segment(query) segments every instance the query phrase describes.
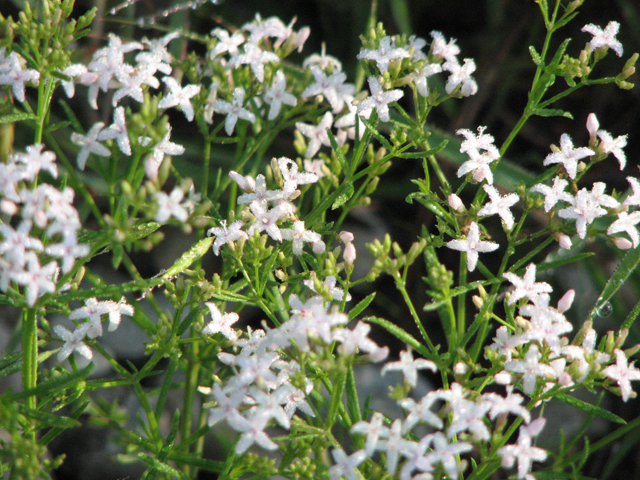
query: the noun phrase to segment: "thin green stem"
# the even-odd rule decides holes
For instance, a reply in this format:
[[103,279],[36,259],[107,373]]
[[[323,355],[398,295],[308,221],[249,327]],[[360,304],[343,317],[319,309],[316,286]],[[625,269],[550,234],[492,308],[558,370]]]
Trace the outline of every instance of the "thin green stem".
[[[38,356],[37,333],[37,317],[35,308],[25,308],[23,312],[22,339],[22,358],[23,362],[22,371],[23,389],[28,390],[36,387],[37,383],[38,364],[37,361]],[[37,406],[37,399],[33,394],[25,399],[25,403],[28,409],[36,411]],[[37,422],[34,420],[32,427],[28,433],[34,443],[36,442]]]

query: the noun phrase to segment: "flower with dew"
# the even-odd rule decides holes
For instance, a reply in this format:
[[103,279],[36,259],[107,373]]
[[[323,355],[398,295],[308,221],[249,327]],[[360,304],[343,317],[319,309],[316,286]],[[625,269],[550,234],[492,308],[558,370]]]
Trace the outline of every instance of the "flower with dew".
[[604,30],[600,27],[593,24],[586,24],[581,30],[584,32],[590,33],[593,37],[589,43],[589,44],[593,50],[600,48],[610,48],[615,51],[618,56],[621,57],[623,53],[623,45],[615,37],[619,31],[620,25],[618,22],[610,21],[607,25]]

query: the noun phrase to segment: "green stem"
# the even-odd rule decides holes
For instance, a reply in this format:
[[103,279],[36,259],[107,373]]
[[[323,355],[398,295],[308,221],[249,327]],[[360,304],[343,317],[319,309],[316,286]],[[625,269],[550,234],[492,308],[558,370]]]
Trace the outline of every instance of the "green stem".
[[[22,343],[22,355],[23,365],[22,370],[23,390],[28,390],[36,387],[37,383],[38,364],[37,361],[38,354],[37,335],[37,317],[35,308],[28,308],[23,310]],[[25,399],[26,408],[35,411],[37,406],[37,399],[33,394]],[[35,444],[36,439],[37,424],[34,419],[33,428],[27,433]]]
[[[198,381],[200,369],[199,352],[199,342],[191,342],[187,368],[187,374],[183,391],[184,391],[183,407],[180,418],[181,422],[181,438],[186,438],[190,436],[192,429],[192,415],[195,399],[195,393],[198,386]],[[184,472],[187,476],[191,476],[191,466],[185,463],[184,468]],[[195,338],[198,334],[193,328],[190,335]]]

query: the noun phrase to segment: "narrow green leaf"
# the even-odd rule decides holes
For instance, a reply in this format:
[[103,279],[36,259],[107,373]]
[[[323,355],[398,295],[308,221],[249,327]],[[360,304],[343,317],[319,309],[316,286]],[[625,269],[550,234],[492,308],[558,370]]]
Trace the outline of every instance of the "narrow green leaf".
[[543,117],[563,117],[568,118],[573,120],[572,113],[559,109],[536,108],[536,109],[531,110],[531,114]]
[[56,393],[58,391],[73,386],[81,379],[85,379],[93,369],[95,365],[91,362],[88,366],[82,369],[53,379],[39,384],[34,388],[23,391],[12,395],[12,400],[16,400],[26,398],[34,395],[40,398],[44,398]]
[[558,393],[553,397],[566,404],[590,414],[592,414],[611,422],[621,424],[623,425],[627,423],[625,420],[609,411],[578,399],[572,396],[562,393]]
[[23,409],[21,404],[20,413],[37,421],[40,429],[48,428],[51,427],[61,429],[66,429],[81,426],[81,423],[75,419],[63,416],[56,415],[46,412],[24,408]]
[[196,319],[201,312],[203,310],[198,308],[193,308],[189,313],[180,323],[176,331],[176,336],[181,337],[190,327]]
[[16,113],[5,115],[0,117],[0,124],[7,123],[14,123],[19,121],[28,120],[35,120],[38,118],[35,114],[18,112],[20,113]]
[[613,296],[622,286],[626,280],[640,262],[640,247],[628,251],[620,263],[618,267],[605,286],[593,309],[592,310],[589,315],[589,319],[592,320],[596,317],[598,310],[606,303],[610,301]]
[[190,480],[190,477],[183,473],[173,468],[167,464],[163,462],[144,452],[140,452],[137,456],[141,460],[147,464],[160,472],[171,476],[177,478],[184,480]]
[[629,329],[637,319],[638,315],[640,315],[640,302],[638,302],[633,309],[629,314],[623,323],[620,328],[623,329]]
[[334,210],[340,207],[346,203],[352,198],[354,193],[354,189],[353,184],[350,183],[345,185],[346,190],[338,196],[332,204],[331,209]]
[[586,252],[566,257],[556,260],[539,264],[537,266],[537,271],[540,272],[546,270],[557,268],[568,264],[577,262],[590,257],[595,254],[592,252]]
[[[348,373],[346,381],[346,387],[347,407],[350,417],[350,421],[354,423],[358,421],[362,420],[359,403],[358,392],[354,374],[352,365],[348,370]],[[351,425],[345,425],[350,428]]]
[[[18,372],[22,369],[22,352],[17,352],[4,358],[0,364],[0,378],[2,378]],[[38,360],[37,360],[39,364],[43,362],[56,353],[57,350],[51,350],[40,353],[38,356]]]
[[347,371],[341,372],[335,380],[331,382],[333,388],[331,394],[331,398],[327,415],[327,419],[325,424],[326,428],[331,428],[335,423],[338,414],[339,408],[342,403],[342,397],[346,383]]
[[414,349],[426,358],[431,360],[437,363],[438,357],[434,355],[421,343],[410,334],[398,326],[385,319],[371,316],[372,317],[365,317],[362,321],[373,323],[381,326],[397,338]]
[[349,320],[352,320],[359,315],[362,311],[366,309],[376,296],[376,292],[373,292],[358,303],[355,307],[350,310],[349,315]]
[[205,459],[199,456],[191,455],[184,453],[173,451],[169,454],[169,460],[173,461],[177,463],[190,465],[206,471],[215,472],[222,472],[225,464],[223,462]]
[[211,247],[214,241],[214,237],[208,237],[201,240],[189,250],[185,253],[168,269],[161,274],[162,278],[168,279],[177,275],[183,272],[193,264],[197,260],[201,258]]

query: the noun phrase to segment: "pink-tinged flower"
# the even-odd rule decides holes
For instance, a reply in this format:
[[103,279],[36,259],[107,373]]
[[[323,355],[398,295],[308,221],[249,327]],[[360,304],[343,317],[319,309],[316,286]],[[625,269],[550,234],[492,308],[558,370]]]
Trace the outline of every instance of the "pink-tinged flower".
[[390,120],[388,104],[399,100],[404,94],[401,90],[397,89],[393,90],[383,91],[381,84],[376,77],[369,77],[368,79],[371,95],[362,101],[357,108],[357,113],[361,114],[362,113],[375,108],[378,115],[381,121],[386,122]]
[[228,227],[225,219],[221,223],[222,227],[214,227],[208,230],[207,235],[215,235],[216,239],[214,240],[213,249],[215,255],[219,255],[219,250],[221,246],[227,243],[235,241],[241,238],[248,238],[247,233],[240,229],[244,226],[244,222],[238,220],[234,222]]
[[[157,179],[158,170],[163,160],[165,155],[179,155],[183,154],[185,150],[184,147],[175,143],[170,141],[171,133],[172,129],[170,125],[167,125],[167,131],[162,140],[155,146],[151,155],[147,159],[145,163],[145,172],[148,178],[153,180]],[[148,137],[140,137],[139,141],[141,145],[145,146],[152,140]]]
[[319,124],[316,126],[298,122],[296,122],[296,128],[305,136],[309,138],[309,140],[305,154],[305,158],[312,158],[318,151],[322,145],[329,146],[331,145],[327,132],[327,129],[332,127],[333,121],[333,116],[331,112],[326,112]]
[[277,223],[284,215],[288,214],[287,208],[280,205],[273,208],[269,209],[257,202],[252,202],[250,205],[250,209],[256,219],[256,220],[251,226],[248,232],[249,236],[253,235],[254,231],[265,232],[272,238],[277,241],[282,242],[283,240],[282,234],[277,224]]
[[429,463],[434,464],[439,463],[446,472],[449,477],[453,479],[458,477],[462,471],[463,465],[459,460],[460,454],[470,451],[474,448],[471,443],[460,441],[449,442],[449,441],[442,432],[438,431],[432,436],[432,450],[427,456]]
[[267,190],[266,181],[266,177],[260,173],[255,179],[254,186],[251,193],[246,193],[238,197],[237,204],[249,204],[255,201],[265,208],[267,208],[268,202],[276,202],[283,199],[283,191],[279,190]]
[[448,94],[452,94],[460,85],[460,95],[466,97],[477,93],[478,87],[476,82],[471,75],[476,70],[476,66],[474,60],[468,58],[464,60],[463,65],[461,65],[456,61],[448,61],[443,64],[442,70],[451,72],[444,89]]
[[507,386],[507,396],[504,397],[496,393],[487,393],[483,394],[483,400],[489,403],[490,407],[489,412],[489,416],[492,420],[501,415],[512,414],[520,416],[527,425],[530,421],[530,413],[525,406],[521,405],[525,398],[523,396],[517,393],[513,393],[513,386]]
[[587,232],[587,227],[597,218],[606,215],[607,212],[587,189],[583,187],[571,202],[572,205],[559,211],[558,214],[561,218],[576,220],[576,229],[580,238],[585,239]]
[[530,344],[527,352],[523,360],[514,360],[505,362],[505,369],[510,372],[515,373],[519,373],[523,375],[523,393],[531,395],[535,390],[538,377],[543,377],[548,376],[555,377],[555,372],[551,366],[540,362],[542,357],[536,344]]
[[194,117],[194,110],[192,105],[190,99],[200,92],[201,86],[199,85],[188,85],[183,87],[172,77],[166,76],[161,80],[167,85],[169,92],[158,102],[158,108],[164,109],[176,106],[179,106],[184,114],[188,121],[192,121]]
[[442,66],[439,64],[432,63],[428,63],[419,70],[414,71],[411,75],[413,81],[419,94],[424,97],[429,97],[428,78],[433,75],[442,72]]
[[538,418],[526,426],[521,426],[519,432],[519,436],[516,444],[506,445],[498,450],[498,454],[502,457],[502,466],[506,468],[510,468],[517,462],[518,479],[525,479],[531,470],[531,465],[534,460],[540,462],[546,460],[547,456],[546,450],[532,445],[532,441],[533,437],[537,436],[543,427],[545,422],[545,418]]
[[81,147],[80,151],[77,158],[77,165],[80,170],[84,170],[86,162],[90,153],[92,153],[104,157],[109,157],[111,154],[110,150],[98,141],[99,134],[104,126],[103,122],[96,122],[87,133],[87,135],[83,135],[76,132],[73,132],[71,136],[71,141],[75,144]]
[[589,148],[585,147],[574,148],[571,138],[568,134],[562,134],[560,141],[560,152],[555,152],[548,155],[544,160],[543,165],[546,166],[551,164],[562,163],[567,173],[571,179],[575,179],[577,172],[578,161],[581,159],[595,154],[595,152]]
[[440,57],[446,61],[451,62],[457,61],[457,56],[460,52],[459,47],[455,44],[456,40],[451,38],[448,43],[443,34],[438,31],[432,31],[430,34],[433,39],[431,46],[431,54],[436,57]]
[[76,351],[88,360],[92,360],[93,356],[93,352],[83,341],[90,326],[88,323],[84,323],[76,327],[73,332],[60,325],[54,326],[54,331],[64,342],[64,344],[57,354],[57,360],[61,362],[68,358],[74,351]]
[[640,380],[640,370],[634,367],[633,362],[630,365],[625,354],[621,349],[615,349],[614,351],[616,358],[616,364],[605,368],[602,371],[605,375],[611,379],[616,381],[620,389],[622,398],[626,402],[631,396],[635,396],[635,392],[633,392],[630,381]]
[[240,437],[235,447],[235,451],[238,455],[243,453],[254,443],[267,450],[277,450],[278,446],[264,431],[269,419],[262,416],[256,415],[249,419],[242,416],[231,416],[227,418],[229,424],[237,431],[241,433]]
[[626,232],[632,240],[633,246],[635,249],[639,243],[639,234],[636,226],[640,221],[640,211],[635,211],[630,214],[626,212],[620,212],[618,215],[618,219],[609,226],[607,233],[609,235],[620,232]]
[[210,59],[212,60],[219,55],[228,51],[229,56],[233,57],[237,56],[239,52],[238,47],[245,42],[245,38],[243,34],[239,33],[235,33],[231,36],[227,30],[220,28],[216,28],[211,31],[211,35],[217,37],[219,41],[215,45],[209,55]]
[[477,264],[479,253],[492,252],[499,248],[498,243],[480,240],[480,230],[478,224],[475,222],[471,222],[466,239],[458,239],[452,240],[447,243],[447,247],[459,251],[466,252],[467,256],[467,265],[468,271],[474,271]]
[[491,185],[484,184],[483,188],[490,198],[490,202],[484,205],[482,209],[478,212],[478,216],[486,216],[498,214],[504,223],[507,230],[511,230],[514,224],[514,217],[509,208],[520,200],[517,194],[513,193],[501,196],[498,190]]
[[333,113],[338,113],[343,110],[345,102],[348,98],[352,99],[355,94],[355,86],[346,82],[347,77],[346,74],[336,69],[328,76],[323,69],[313,65],[310,69],[314,77],[315,81],[302,92],[301,97],[304,98],[321,95],[328,101],[331,106]]
[[538,295],[551,293],[553,289],[550,285],[545,282],[535,282],[536,270],[536,266],[534,263],[530,263],[527,267],[524,276],[521,278],[513,273],[508,272],[503,274],[503,277],[510,281],[516,288],[511,291],[508,304],[512,305],[523,297],[533,301]]
[[398,370],[403,373],[405,382],[415,387],[417,383],[417,371],[423,369],[429,369],[434,372],[437,370],[436,364],[432,361],[422,358],[414,360],[411,347],[407,347],[407,350],[400,352],[400,360],[394,362],[390,362],[384,365],[380,374],[385,375],[388,370]]
[[205,302],[205,304],[209,309],[212,320],[203,328],[202,333],[207,335],[211,335],[217,333],[221,333],[228,339],[235,342],[238,337],[237,333],[231,326],[239,320],[239,315],[233,312],[222,314],[218,307],[212,302]]
[[590,141],[595,141],[596,136],[599,129],[599,123],[595,114],[594,113],[590,113],[587,118],[586,126],[590,136]]
[[593,50],[600,48],[610,48],[615,51],[618,56],[621,57],[623,53],[623,45],[615,37],[619,31],[620,25],[618,22],[612,21],[607,24],[604,30],[593,24],[586,24],[581,30],[594,36],[589,43]]
[[245,92],[242,87],[237,87],[234,91],[232,101],[228,102],[221,100],[217,100],[213,102],[213,106],[214,110],[227,115],[225,121],[225,132],[230,136],[233,134],[238,118],[245,120],[253,124],[257,120],[254,114],[242,106],[244,101]]
[[37,298],[47,293],[52,293],[56,291],[56,281],[59,268],[56,262],[52,261],[42,267],[36,253],[32,251],[28,251],[25,255],[26,263],[29,268],[15,273],[14,279],[17,283],[26,287],[26,300],[27,306],[31,307],[35,305]]
[[381,74],[387,71],[390,63],[397,59],[409,58],[410,56],[406,50],[402,48],[397,48],[393,38],[389,36],[386,36],[381,39],[377,49],[362,49],[357,56],[358,59],[362,59],[375,61],[378,68]]
[[612,153],[618,161],[620,165],[620,170],[624,169],[626,165],[626,156],[623,150],[627,143],[627,135],[623,135],[619,136],[614,139],[610,133],[601,129],[597,134],[601,141],[599,148],[603,150],[606,154]]

